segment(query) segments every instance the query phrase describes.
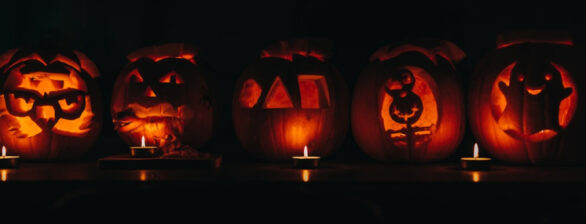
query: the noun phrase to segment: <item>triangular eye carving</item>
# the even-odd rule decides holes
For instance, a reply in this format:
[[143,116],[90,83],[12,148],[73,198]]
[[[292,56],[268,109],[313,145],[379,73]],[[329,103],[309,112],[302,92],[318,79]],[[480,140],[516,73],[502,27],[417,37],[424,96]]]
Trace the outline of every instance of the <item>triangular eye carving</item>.
[[127,79],[127,83],[132,82],[136,83],[140,83],[144,82],[144,80],[142,76],[140,74],[136,68],[129,73],[130,74]]
[[291,100],[290,95],[287,90],[281,79],[277,76],[270,89],[266,97],[265,101],[264,108],[270,109],[283,108],[293,108],[293,104]]

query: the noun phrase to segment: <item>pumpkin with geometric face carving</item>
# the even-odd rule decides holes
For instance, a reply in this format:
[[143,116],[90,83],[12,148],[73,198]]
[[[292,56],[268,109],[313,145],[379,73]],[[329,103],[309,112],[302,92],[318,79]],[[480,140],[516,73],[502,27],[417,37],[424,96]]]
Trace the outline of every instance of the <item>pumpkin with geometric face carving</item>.
[[432,40],[385,46],[373,54],[368,65],[362,73],[355,88],[352,104],[352,125],[353,133],[358,144],[368,155],[375,159],[383,161],[408,162],[426,162],[444,159],[453,153],[459,144],[464,134],[465,114],[461,89],[459,85],[457,72],[453,63],[460,61],[465,55],[458,47],[447,41],[435,41]]
[[304,145],[308,146],[309,154],[313,155],[326,156],[330,154],[341,144],[347,129],[348,104],[347,99],[347,91],[344,81],[337,71],[327,60],[329,41],[313,39],[298,39],[289,41],[282,41],[264,50],[260,60],[248,67],[243,73],[236,85],[233,101],[233,119],[236,133],[243,148],[255,157],[270,161],[285,161],[296,155],[303,155]]
[[580,92],[584,85],[582,76],[586,71],[583,60],[585,53],[575,46],[570,36],[564,33],[529,31],[502,33],[497,40],[498,48],[487,55],[477,67],[471,85],[469,111],[472,130],[481,146],[486,149],[496,158],[507,162],[527,164],[572,164],[586,161],[586,151],[579,146],[586,124],[583,116],[575,116],[583,113],[583,105],[579,100]]
[[156,46],[146,47],[129,54],[130,63],[124,67],[117,79],[113,91],[111,112],[116,131],[128,145],[139,145],[143,135],[148,145],[156,145],[165,152],[171,152],[180,148],[186,143],[193,147],[198,147],[207,142],[212,137],[213,117],[212,95],[209,89],[210,72],[203,66],[196,63],[195,58],[197,52],[192,48],[184,44],[175,43]]
[[99,93],[96,79],[99,75],[97,68],[83,53],[76,51],[62,51],[42,49],[14,49],[3,54],[0,58],[0,66],[2,91],[0,97],[0,144],[4,145],[14,154],[18,154],[29,160],[79,159],[86,156],[99,134],[102,125],[101,98]]

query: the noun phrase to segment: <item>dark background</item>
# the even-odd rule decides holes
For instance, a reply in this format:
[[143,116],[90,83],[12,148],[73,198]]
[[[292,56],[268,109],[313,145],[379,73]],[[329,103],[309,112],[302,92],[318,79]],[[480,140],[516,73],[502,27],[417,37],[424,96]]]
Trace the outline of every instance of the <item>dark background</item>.
[[[79,1],[17,1],[3,2],[0,11],[0,51],[27,45],[42,43],[64,46],[82,51],[96,63],[102,75],[100,82],[106,104],[104,108],[104,127],[92,159],[126,151],[126,146],[114,131],[109,112],[109,105],[113,83],[120,70],[127,63],[126,56],[131,51],[146,46],[171,42],[191,43],[201,48],[200,58],[218,72],[223,112],[219,133],[205,150],[223,153],[225,160],[241,160],[244,164],[250,161],[238,144],[232,126],[230,104],[235,81],[245,67],[257,59],[265,46],[275,41],[305,36],[329,38],[335,42],[332,61],[347,81],[351,92],[358,75],[368,62],[368,58],[376,49],[390,43],[421,38],[436,38],[452,41],[469,55],[459,66],[464,89],[475,63],[495,46],[496,34],[517,29],[545,29],[569,31],[578,46],[585,42],[586,28],[586,16],[582,6],[555,2],[538,3],[454,2],[436,1],[432,2],[324,1],[138,1]],[[506,215],[521,210],[521,220],[547,209],[541,205],[564,209],[568,204],[578,211],[568,210],[582,215],[585,207],[583,185],[530,183],[526,184],[488,184],[471,187],[470,183],[433,184],[407,183],[370,183],[361,185],[341,182],[320,185],[311,192],[330,192],[336,195],[350,196],[354,193],[387,202],[385,213],[396,211],[404,217],[414,217],[433,220],[438,214],[444,221],[469,222],[478,213],[481,217],[473,220],[481,221],[488,216],[494,221],[506,219]],[[290,200],[300,194],[288,194],[300,189],[295,184],[266,185],[261,181],[240,185],[229,181],[223,185],[191,185],[154,191],[158,197],[166,197],[169,191],[176,198],[185,198],[180,202],[201,201],[201,195],[193,192],[201,190],[207,195],[203,201],[219,203],[213,205],[228,211],[246,208],[248,200],[258,200],[257,195],[264,195],[265,209],[282,199],[281,203],[294,202],[285,207],[296,213],[295,207],[305,204],[308,200]],[[29,196],[29,200],[44,200],[51,197],[51,192],[65,192],[83,185],[93,185],[90,181],[65,183],[46,181],[39,184],[34,182],[17,183],[9,188]],[[157,208],[167,206],[164,202],[174,203],[173,199],[144,198],[143,192],[131,187],[131,193],[109,194],[104,200],[101,194],[83,202],[108,209],[112,198],[142,198],[135,203],[118,205],[119,211],[124,212],[131,206],[150,201],[146,206],[161,202]],[[343,149],[333,155],[332,160],[374,162],[363,154],[355,143],[349,130]],[[450,160],[454,161],[463,154],[471,155],[473,138],[468,130],[463,143]],[[343,210],[334,199],[328,204],[331,214],[347,214],[349,210]],[[99,184],[96,189],[106,189],[121,182]],[[485,195],[482,200],[476,200],[474,194]],[[250,189],[241,195],[237,188]],[[221,200],[216,200],[219,191],[224,196]],[[256,212],[253,207],[240,212]],[[313,204],[310,209],[325,209]],[[33,204],[23,201],[23,208]],[[313,202],[324,202],[323,198],[317,198]],[[13,201],[21,201],[20,197],[14,196]],[[208,204],[198,204],[200,210]],[[464,213],[465,220],[457,220]],[[271,194],[278,196],[270,201]]]
[[[495,46],[495,38],[498,33],[518,29],[542,29],[565,30],[573,34],[577,43],[581,44],[586,30],[586,14],[580,13],[580,8],[565,4],[535,3],[453,3],[440,1],[407,3],[403,2],[291,1],[235,1],[82,1],[54,1],[12,2],[2,6],[4,12],[0,14],[0,51],[27,45],[42,43],[69,47],[84,52],[96,63],[102,74],[100,81],[106,103],[104,110],[106,115],[102,134],[97,144],[96,157],[126,151],[125,146],[113,130],[108,106],[114,81],[121,68],[127,63],[125,56],[131,51],[146,46],[171,42],[191,43],[201,48],[201,60],[208,64],[218,72],[223,112],[219,131],[212,143],[204,150],[225,153],[227,157],[240,157],[246,156],[239,147],[232,128],[230,104],[235,81],[245,67],[259,57],[260,52],[266,45],[279,40],[300,37],[323,37],[334,41],[334,55],[332,61],[346,79],[351,91],[357,77],[365,66],[370,55],[378,48],[393,42],[423,38],[435,38],[449,40],[462,48],[469,56],[459,65],[464,87],[476,61]],[[365,158],[354,142],[349,131],[343,148],[333,157],[352,158]],[[461,148],[469,153],[473,140],[468,131]],[[459,150],[452,160],[465,152]]]

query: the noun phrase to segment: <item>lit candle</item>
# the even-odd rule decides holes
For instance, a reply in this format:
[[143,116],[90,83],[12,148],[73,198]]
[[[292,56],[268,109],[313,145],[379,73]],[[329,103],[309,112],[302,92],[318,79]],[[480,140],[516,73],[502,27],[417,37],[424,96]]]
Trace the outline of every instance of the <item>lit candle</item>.
[[490,168],[490,164],[491,158],[483,157],[479,157],[479,155],[478,151],[479,151],[477,142],[476,144],[475,142],[474,147],[473,157],[462,157],[461,160],[461,168],[469,170],[486,170]]
[[318,156],[309,156],[308,149],[306,145],[304,148],[304,155],[302,156],[293,156],[293,166],[294,168],[305,169],[310,169],[317,168],[319,165],[320,157]]
[[2,150],[0,160],[0,168],[15,168],[19,166],[19,162],[20,156],[7,156],[7,151],[5,146],[2,146]]
[[130,149],[130,153],[132,157],[153,157],[157,156],[158,152],[157,151],[157,147],[155,146],[146,146],[145,139],[144,135],[143,137],[142,135],[141,142],[141,146],[131,146]]

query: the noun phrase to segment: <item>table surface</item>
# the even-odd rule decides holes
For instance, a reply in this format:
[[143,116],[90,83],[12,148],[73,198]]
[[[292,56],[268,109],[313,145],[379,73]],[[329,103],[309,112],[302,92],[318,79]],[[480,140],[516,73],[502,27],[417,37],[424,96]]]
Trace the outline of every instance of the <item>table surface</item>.
[[191,218],[193,211],[198,211],[198,216],[227,222],[232,216],[244,220],[259,220],[258,211],[263,211],[263,219],[270,222],[285,217],[296,217],[304,211],[327,223],[352,220],[358,223],[372,223],[402,220],[409,222],[450,222],[457,218],[464,220],[475,219],[478,212],[493,211],[484,221],[497,223],[505,219],[524,223],[565,218],[572,220],[580,217],[585,223],[586,199],[586,167],[541,167],[513,166],[494,164],[489,171],[472,171],[460,170],[457,163],[414,165],[387,164],[371,161],[322,161],[320,169],[306,170],[293,169],[290,164],[276,164],[240,161],[223,161],[221,168],[128,170],[118,169],[101,169],[95,161],[76,163],[22,163],[18,169],[0,169],[0,190],[2,194],[0,210],[7,212],[19,211],[77,213],[81,211],[101,214],[122,213],[128,215],[133,211],[154,210],[161,214],[171,213],[180,218]]
[[560,167],[541,167],[494,165],[488,171],[473,171],[461,170],[457,164],[429,164],[425,165],[391,164],[386,164],[375,162],[357,162],[349,163],[345,162],[323,161],[318,169],[307,170],[293,169],[290,164],[277,164],[246,162],[224,162],[220,168],[176,169],[147,169],[135,170],[113,169],[100,169],[96,162],[70,163],[22,163],[20,167],[15,169],[0,169],[1,182],[44,181],[170,181],[184,181],[208,183],[213,182],[280,182],[284,183],[299,182],[332,183],[464,183],[468,182],[495,183],[586,183],[586,166]]

